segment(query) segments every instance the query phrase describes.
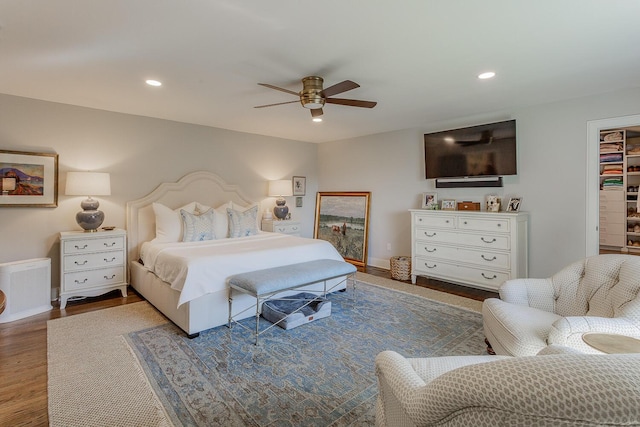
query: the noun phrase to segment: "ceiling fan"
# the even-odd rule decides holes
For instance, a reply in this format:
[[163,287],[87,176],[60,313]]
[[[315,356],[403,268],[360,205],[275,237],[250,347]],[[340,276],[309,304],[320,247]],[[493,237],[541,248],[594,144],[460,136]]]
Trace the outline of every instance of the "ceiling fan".
[[338,98],[329,98],[332,96],[360,87],[357,83],[347,80],[340,82],[323,90],[323,78],[316,76],[309,76],[302,78],[303,88],[300,92],[296,92],[265,83],[258,83],[259,85],[287,93],[297,96],[300,100],[257,106],[253,108],[261,108],[300,102],[303,107],[310,110],[312,117],[320,117],[323,113],[322,107],[327,103],[367,108],[373,108],[377,102]]

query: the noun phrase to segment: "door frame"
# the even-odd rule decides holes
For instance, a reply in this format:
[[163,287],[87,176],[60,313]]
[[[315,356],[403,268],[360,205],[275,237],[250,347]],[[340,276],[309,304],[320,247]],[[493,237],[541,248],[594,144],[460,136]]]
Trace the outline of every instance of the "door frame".
[[586,242],[585,255],[588,257],[599,253],[599,171],[599,153],[600,131],[605,129],[622,128],[640,126],[640,114],[613,118],[587,121],[587,135],[586,200],[586,233],[585,231]]

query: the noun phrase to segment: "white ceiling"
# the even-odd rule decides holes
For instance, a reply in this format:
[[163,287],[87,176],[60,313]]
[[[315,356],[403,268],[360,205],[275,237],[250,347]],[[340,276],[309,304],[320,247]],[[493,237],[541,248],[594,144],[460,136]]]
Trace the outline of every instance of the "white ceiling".
[[[484,0],[321,0],[21,0],[0,1],[0,93],[311,142],[321,142],[414,127],[503,110],[640,86],[640,0]],[[326,104],[322,124],[311,123],[311,114],[298,103],[258,109],[253,106],[295,100],[292,95],[256,85],[260,81],[299,92],[302,76],[321,75],[327,87],[349,78],[362,86],[336,97],[378,101],[374,110]],[[476,74],[493,69],[498,77],[488,81],[477,80]],[[164,83],[161,88],[147,87],[143,80],[154,77]]]

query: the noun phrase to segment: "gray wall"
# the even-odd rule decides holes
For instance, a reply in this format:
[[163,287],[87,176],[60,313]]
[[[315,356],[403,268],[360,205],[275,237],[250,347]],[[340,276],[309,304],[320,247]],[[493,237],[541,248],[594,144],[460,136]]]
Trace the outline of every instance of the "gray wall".
[[[448,123],[426,124],[423,128],[406,130],[320,144],[318,154],[320,191],[371,191],[369,242],[369,264],[389,268],[389,256],[410,254],[410,223],[408,209],[420,207],[421,192],[437,192],[439,199],[446,198],[484,202],[486,195],[497,194],[505,200],[514,195],[523,197],[521,210],[530,212],[530,245],[529,272],[531,277],[547,277],[563,266],[586,255],[585,247],[587,172],[586,157],[588,121],[640,113],[640,88],[621,92],[496,113],[490,116],[463,118]],[[424,173],[422,137],[424,133],[503,120],[511,118],[517,119],[518,157],[518,176],[505,177],[505,187],[497,189],[486,188],[466,189],[436,189],[434,180],[425,180]]]
[[97,197],[106,218],[104,224],[125,228],[125,202],[144,196],[162,182],[175,180],[192,171],[205,170],[215,172],[229,183],[239,185],[248,196],[257,201],[263,200],[266,206],[274,206],[273,198],[267,198],[267,181],[274,179],[289,179],[294,175],[307,176],[307,192],[303,207],[296,209],[294,197],[287,198],[293,217],[302,221],[304,236],[312,237],[315,197],[317,186],[317,144],[280,139],[213,128],[53,103],[0,94],[0,150],[59,153],[59,192],[57,208],[20,208],[0,207],[0,263],[33,258],[52,257],[52,287],[59,287],[59,261],[58,232],[70,230],[80,230],[75,221],[75,213],[80,210],[80,203],[84,197],[69,197],[64,195],[66,172],[72,169],[111,172],[112,196]]

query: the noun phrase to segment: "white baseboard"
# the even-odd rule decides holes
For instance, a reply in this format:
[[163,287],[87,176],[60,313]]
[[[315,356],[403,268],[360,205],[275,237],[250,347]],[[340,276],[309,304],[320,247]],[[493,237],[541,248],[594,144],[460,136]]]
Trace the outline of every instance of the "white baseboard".
[[373,258],[369,258],[367,266],[368,265],[379,268],[390,270],[390,260],[388,259]]

